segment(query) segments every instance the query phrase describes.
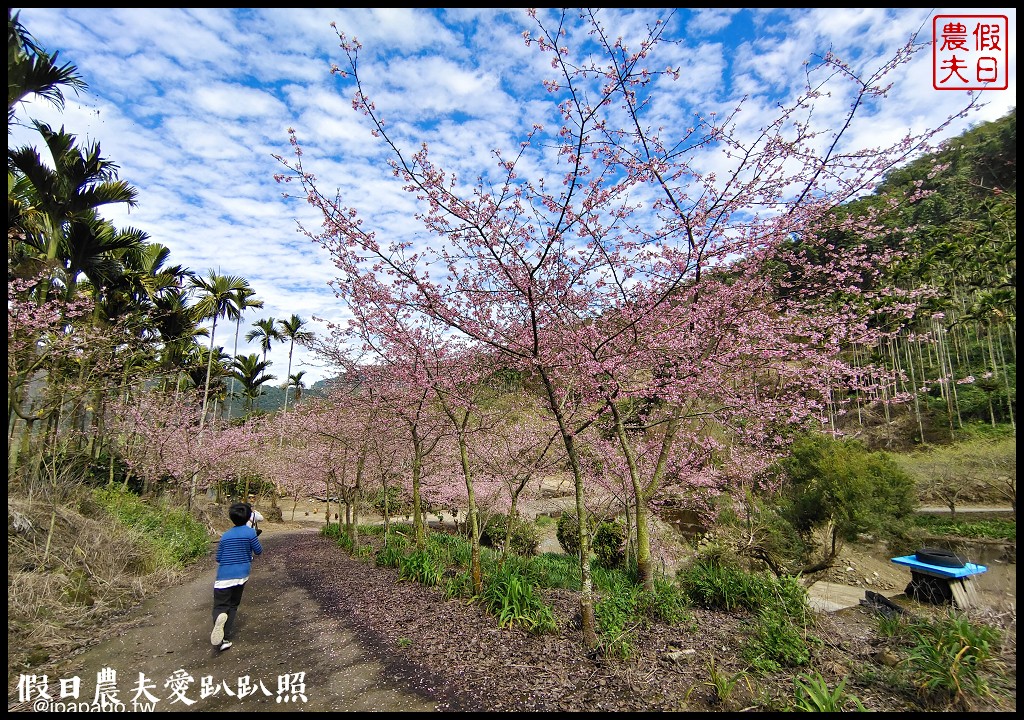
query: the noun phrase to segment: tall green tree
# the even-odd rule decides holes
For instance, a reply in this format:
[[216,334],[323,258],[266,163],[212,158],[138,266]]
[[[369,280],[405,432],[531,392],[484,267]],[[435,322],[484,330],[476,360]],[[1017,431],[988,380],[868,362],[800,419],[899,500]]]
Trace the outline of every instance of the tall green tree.
[[262,385],[277,378],[265,372],[271,363],[261,360],[259,354],[254,353],[247,355],[235,357],[231,364],[230,376],[242,384],[242,395],[245,399],[245,410],[247,414],[252,412],[256,401],[262,393]]
[[77,93],[86,89],[87,85],[79,73],[77,67],[70,63],[60,64],[57,51],[51,54],[42,49],[20,21],[20,13],[8,7],[8,115],[9,133],[15,119],[15,106],[30,96],[37,96],[47,101],[59,110],[63,110],[65,102],[64,90],[69,89]]
[[[239,290],[235,303],[235,307],[231,312],[229,317],[234,319],[236,323],[234,342],[234,346],[232,356],[237,357],[238,352],[237,348],[241,322],[246,310],[250,308],[262,308],[264,304],[263,300],[255,299],[255,290],[249,287],[247,280],[245,286]],[[231,406],[229,402],[227,418],[230,422],[231,416]],[[234,394],[234,378],[232,375],[232,382],[231,393]]]
[[253,325],[253,329],[246,334],[245,339],[248,343],[258,339],[262,352],[263,360],[266,361],[266,356],[275,341],[283,341],[283,337],[280,331],[277,327],[277,321],[272,317],[257,320]]
[[[58,252],[68,235],[70,226],[76,222],[87,222],[93,219],[98,207],[109,204],[125,204],[131,208],[137,205],[137,190],[124,181],[117,179],[118,165],[102,156],[99,142],[80,147],[75,136],[63,130],[54,131],[45,123],[34,122],[49,152],[54,164],[45,163],[35,147],[25,146],[9,151],[9,187],[14,186],[22,196],[8,203],[15,204],[16,222],[21,222],[26,232],[40,235],[37,245],[45,245],[44,262],[51,266],[57,264]],[[12,168],[15,177],[13,183],[10,176]],[[49,290],[44,285],[43,298]]]
[[200,317],[212,320],[210,335],[210,355],[208,359],[206,380],[204,388],[202,412],[200,426],[201,431],[205,422],[208,405],[208,399],[216,330],[218,319],[229,317],[238,312],[237,304],[239,295],[248,285],[246,280],[238,276],[224,275],[210,269],[205,277],[195,276],[190,279],[191,286],[200,292],[195,307]]
[[[291,372],[294,347],[295,343],[305,341],[312,337],[312,334],[302,329],[306,326],[306,321],[302,319],[296,314],[292,314],[288,320],[279,320],[277,325],[282,336],[289,341],[289,356],[287,377],[291,378]],[[285,385],[284,414],[287,414],[290,384]]]
[[297,404],[301,397],[303,391],[306,387],[302,379],[306,372],[307,371],[300,371],[288,376],[288,386],[294,389],[294,402]]

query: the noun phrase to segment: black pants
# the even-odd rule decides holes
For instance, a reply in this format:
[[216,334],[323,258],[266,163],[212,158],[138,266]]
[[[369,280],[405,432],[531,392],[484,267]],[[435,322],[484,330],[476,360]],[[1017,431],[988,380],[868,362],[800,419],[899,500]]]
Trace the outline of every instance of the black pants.
[[243,584],[221,589],[214,588],[214,600],[212,618],[214,622],[221,613],[227,613],[228,617],[225,627],[225,639],[232,638],[235,619],[245,586],[245,582]]

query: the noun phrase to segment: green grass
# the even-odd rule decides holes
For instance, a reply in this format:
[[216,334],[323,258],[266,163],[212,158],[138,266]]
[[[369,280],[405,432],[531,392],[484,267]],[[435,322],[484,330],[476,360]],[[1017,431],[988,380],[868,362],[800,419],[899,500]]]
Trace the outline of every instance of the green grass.
[[936,536],[947,536],[974,539],[1004,540],[1014,542],[1016,537],[1015,531],[1016,527],[1015,520],[1007,519],[965,519],[959,518],[955,520],[945,517],[939,517],[927,515],[916,515],[912,520],[914,526],[925,530],[930,534]]
[[114,487],[93,489],[93,496],[96,502],[115,519],[118,524],[132,531],[153,548],[154,553],[162,564],[174,567],[182,567],[192,560],[204,555],[209,551],[210,539],[206,529],[193,515],[183,508],[165,507],[161,504],[145,502],[138,496],[128,491]]
[[796,696],[795,710],[802,712],[825,712],[866,711],[858,697],[845,692],[846,678],[842,679],[834,689],[830,689],[824,679],[818,672],[812,674],[804,673],[795,678]]
[[945,617],[935,621],[918,621],[909,626],[910,644],[908,666],[919,689],[930,696],[964,709],[969,709],[972,698],[989,696],[991,692],[989,682],[982,670],[990,668],[994,663],[997,648],[1003,639],[998,629],[972,621],[952,610]]
[[[733,675],[718,673],[716,666],[709,667],[709,681],[720,699],[726,698],[741,680],[791,669],[803,669],[796,684],[797,708],[804,711],[863,710],[860,701],[848,692],[843,681],[831,689],[812,668],[814,655],[824,642],[816,635],[806,593],[798,578],[744,570],[729,553],[709,552],[673,577],[656,577],[653,592],[644,591],[632,571],[591,565],[595,616],[601,653],[608,658],[630,658],[639,631],[658,621],[697,631],[692,608],[701,607],[744,614],[747,640],[741,655],[747,670]],[[534,633],[557,632],[558,623],[543,594],[552,588],[579,591],[581,584],[577,558],[561,553],[546,553],[536,556],[504,556],[482,546],[483,590],[478,594],[473,591],[469,570],[470,543],[463,537],[430,532],[424,549],[417,551],[411,545],[412,528],[399,525],[390,537],[389,548],[377,553],[376,564],[396,567],[401,578],[439,588],[446,598],[478,603],[494,616],[499,627],[519,627]],[[897,677],[906,677],[906,690],[960,700],[989,693],[985,677],[976,671],[991,660],[990,648],[998,640],[962,621],[941,622],[929,628],[911,627],[902,620],[880,624],[878,634],[905,644],[909,656],[908,669]],[[1014,537],[1012,523],[983,521],[988,528],[1000,527]],[[953,531],[945,526],[936,533]]]

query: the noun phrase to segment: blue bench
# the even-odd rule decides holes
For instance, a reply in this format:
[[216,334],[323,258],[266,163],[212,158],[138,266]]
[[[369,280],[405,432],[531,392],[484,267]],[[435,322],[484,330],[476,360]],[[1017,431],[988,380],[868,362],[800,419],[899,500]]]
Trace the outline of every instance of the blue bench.
[[986,566],[966,562],[962,567],[947,567],[922,562],[914,555],[891,558],[892,562],[910,568],[912,578],[905,591],[908,597],[936,604],[951,602],[960,609],[967,609],[977,604],[977,595],[971,577],[988,571]]

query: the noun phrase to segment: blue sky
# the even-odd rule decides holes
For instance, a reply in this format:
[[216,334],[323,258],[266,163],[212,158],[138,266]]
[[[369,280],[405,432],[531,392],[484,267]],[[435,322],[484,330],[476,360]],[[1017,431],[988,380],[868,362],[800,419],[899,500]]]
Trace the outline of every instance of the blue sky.
[[[311,318],[344,319],[343,311],[328,285],[335,272],[326,253],[296,230],[297,219],[315,228],[319,222],[304,203],[286,199],[273,176],[283,170],[272,155],[289,155],[287,128],[295,128],[305,151],[304,160],[328,191],[339,187],[367,219],[389,233],[418,233],[411,203],[383,165],[384,153],[350,103],[351,87],[329,73],[330,63],[346,66],[332,24],[363,44],[360,69],[373,97],[411,151],[428,141],[433,157],[472,180],[492,165],[491,148],[514,151],[536,117],[549,117],[550,108],[539,82],[552,73],[536,52],[525,47],[521,33],[535,28],[524,10],[375,8],[335,9],[158,8],[152,9],[24,8],[20,19],[41,46],[76,65],[90,88],[80,96],[70,95],[62,115],[40,101],[18,109],[19,119],[34,117],[101,144],[103,155],[120,165],[120,177],[139,190],[139,205],[130,212],[114,208],[102,213],[120,227],[137,227],[171,249],[171,262],[203,274],[210,269],[247,278],[265,307],[250,311],[243,322],[242,336],[258,318],[300,315],[315,333],[323,328]],[[832,8],[763,10],[743,9],[681,10],[671,18],[664,58],[683,69],[664,112],[727,112],[741,95],[749,98],[744,120],[757,124],[758,109],[792,96],[803,81],[803,62],[832,48],[855,68],[875,66],[917,30],[929,41],[934,15],[1007,15],[1008,89],[982,93],[983,109],[948,129],[951,137],[973,124],[1002,117],[1016,103],[1016,9],[941,9]],[[851,143],[869,146],[938,124],[965,102],[965,93],[934,90],[931,53],[924,51],[893,77],[888,99]],[[652,9],[602,8],[599,15],[615,35],[630,37],[656,16]],[[305,370],[308,384],[331,374],[299,349],[292,370]],[[287,370],[287,347],[271,349],[272,371],[282,381]],[[39,144],[32,133],[15,127],[8,144]],[[818,117],[844,109],[842,97],[823,104]],[[233,334],[218,329],[217,344],[232,350]],[[238,352],[258,352],[242,340]]]

